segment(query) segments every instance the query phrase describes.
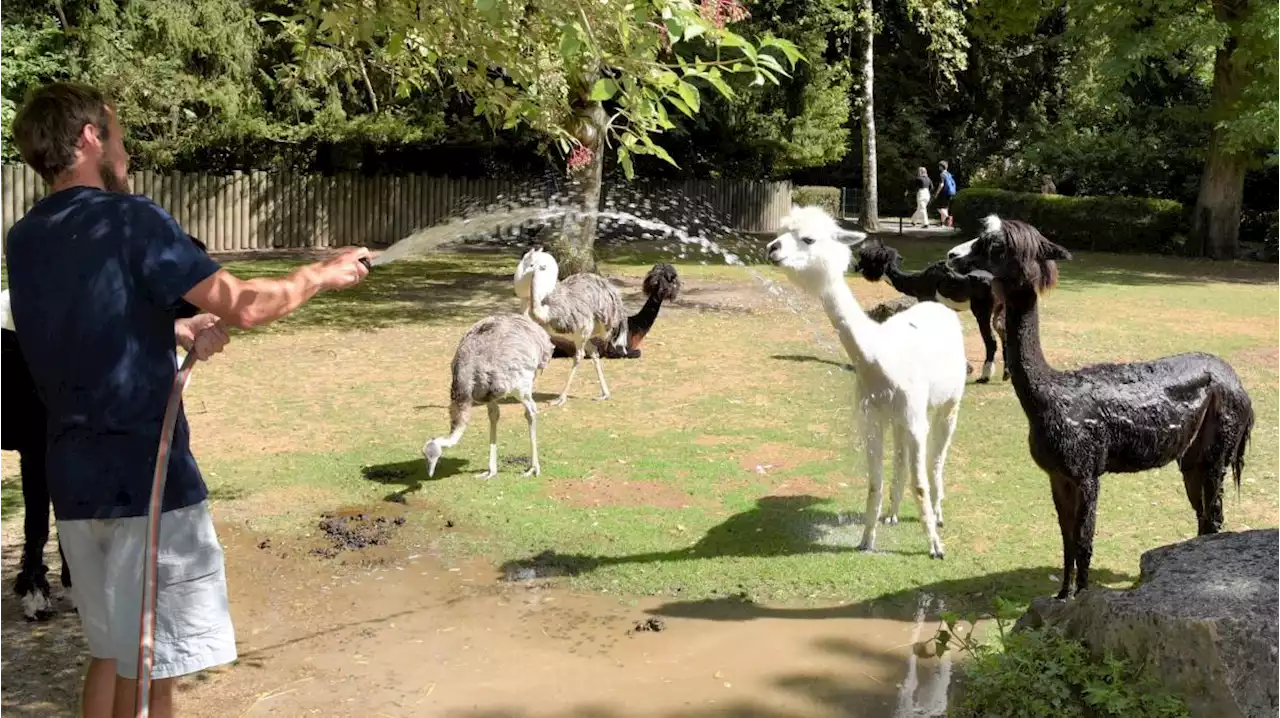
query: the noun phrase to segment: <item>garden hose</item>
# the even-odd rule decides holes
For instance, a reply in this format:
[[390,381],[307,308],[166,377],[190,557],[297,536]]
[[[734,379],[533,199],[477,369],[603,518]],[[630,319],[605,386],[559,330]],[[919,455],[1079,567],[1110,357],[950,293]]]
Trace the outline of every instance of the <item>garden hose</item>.
[[155,618],[157,587],[159,529],[172,440],[183,390],[196,360],[195,351],[190,351],[186,355],[175,376],[164,415],[154,473],[148,510],[147,542],[145,548],[137,668],[137,687],[135,697],[135,717],[147,718],[149,714],[151,671],[154,654]]

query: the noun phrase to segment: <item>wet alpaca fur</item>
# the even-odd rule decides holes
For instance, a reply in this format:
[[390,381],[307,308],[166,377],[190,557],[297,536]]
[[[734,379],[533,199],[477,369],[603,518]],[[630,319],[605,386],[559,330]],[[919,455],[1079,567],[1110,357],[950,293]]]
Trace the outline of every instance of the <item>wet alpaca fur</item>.
[[[655,323],[663,302],[673,301],[678,297],[681,286],[679,277],[673,265],[660,263],[653,266],[643,281],[642,288],[647,300],[639,312],[628,317],[624,331],[620,331],[609,343],[599,339],[592,339],[602,357],[612,359],[623,358],[632,359],[641,357],[641,344]],[[553,336],[554,351],[553,358],[570,358],[574,356],[573,343]]]
[[[862,245],[854,269],[868,281],[875,282],[885,279],[898,291],[919,301],[938,301],[958,311],[968,307],[977,322],[985,349],[983,371],[975,383],[987,383],[992,376],[998,336],[1002,347],[1007,347],[1002,324],[998,317],[997,304],[992,293],[992,274],[979,270],[964,274],[952,270],[943,259],[917,272],[909,272],[901,269],[901,257],[898,251],[877,241]],[[1005,363],[1003,379],[1009,378],[1007,357],[1001,356]]]
[[[3,449],[19,453],[21,484],[24,506],[24,544],[22,562],[13,588],[21,598],[25,617],[29,620],[44,620],[54,615],[50,584],[46,577],[48,569],[42,558],[49,536],[50,503],[45,462],[45,440],[46,410],[36,391],[33,378],[21,353],[9,306],[9,292],[5,289],[0,295],[0,344],[2,348],[3,386]],[[59,540],[58,547],[61,561],[60,582],[65,592],[69,594],[72,584],[69,568]],[[181,300],[175,318],[190,318],[199,313],[198,308]],[[202,251],[207,252],[206,245],[194,236],[188,237]]]
[[1227,470],[1232,470],[1238,492],[1254,415],[1250,398],[1230,364],[1207,353],[1187,353],[1144,362],[1094,365],[1071,371],[1057,371],[1046,362],[1039,338],[1038,297],[1057,282],[1057,261],[1070,259],[1070,252],[1044,238],[1034,227],[1020,221],[1003,221],[992,215],[982,235],[951,250],[949,260],[957,271],[984,269],[995,275],[995,291],[1005,301],[1012,383],[1030,424],[1030,451],[1037,465],[1049,474],[1063,545],[1063,574],[1059,599],[1071,596],[1073,571],[1077,593],[1087,588],[1093,544],[1100,476],[1105,473],[1130,473],[1159,468],[1177,460],[1201,535],[1219,532],[1223,522],[1223,486]]

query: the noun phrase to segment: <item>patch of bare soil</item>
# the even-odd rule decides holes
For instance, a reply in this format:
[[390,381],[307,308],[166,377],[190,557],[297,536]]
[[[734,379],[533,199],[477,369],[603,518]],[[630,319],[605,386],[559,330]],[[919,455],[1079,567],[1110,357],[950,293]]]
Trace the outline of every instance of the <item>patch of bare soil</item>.
[[828,498],[836,495],[838,491],[836,487],[823,483],[807,477],[793,477],[784,480],[770,488],[767,495],[777,497],[815,496],[821,498]]
[[[630,602],[599,596],[579,596],[533,582],[499,582],[491,565],[478,562],[448,563],[431,554],[432,535],[412,534],[426,545],[414,549],[405,531],[377,549],[394,548],[386,564],[371,567],[307,559],[312,543],[307,537],[266,536],[222,523],[239,658],[237,663],[181,680],[178,699],[183,716],[443,716],[450,718],[573,716],[686,718],[754,715],[782,718],[835,715],[892,716],[898,703],[932,714],[941,710],[946,673],[932,661],[911,659],[911,642],[928,640],[933,626],[871,617],[863,607],[773,608],[734,600],[665,604],[656,598]],[[47,623],[26,623],[11,589],[16,555],[6,548],[2,613],[4,636],[2,710],[13,716],[73,716],[87,654],[75,614],[68,609]],[[6,547],[15,547],[12,522],[5,532]]]
[[577,480],[553,480],[546,483],[546,492],[561,503],[580,508],[621,507],[687,508],[694,503],[689,495],[675,486],[663,482],[640,480],[626,480],[594,476],[589,478]]
[[774,443],[765,443],[757,446],[739,459],[738,464],[742,470],[762,474],[788,470],[804,463],[829,460],[837,456],[834,452],[803,447],[790,446]]

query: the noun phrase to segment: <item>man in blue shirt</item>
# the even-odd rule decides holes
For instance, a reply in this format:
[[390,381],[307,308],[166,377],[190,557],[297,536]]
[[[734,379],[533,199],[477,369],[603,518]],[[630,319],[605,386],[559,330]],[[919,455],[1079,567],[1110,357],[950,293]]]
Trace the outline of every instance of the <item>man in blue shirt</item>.
[[947,161],[943,160],[938,163],[940,177],[935,196],[937,206],[942,224],[948,227],[952,226],[952,219],[949,213],[949,203],[958,191],[953,177],[949,171]]
[[[13,134],[22,158],[44,178],[51,190],[10,231],[7,248],[11,310],[22,352],[47,413],[47,477],[59,533],[73,581],[72,589],[93,660],[85,680],[83,716],[133,716],[147,506],[166,400],[176,372],[175,342],[207,360],[229,341],[222,324],[251,328],[288,315],[317,293],[355,285],[368,271],[359,260],[370,255],[365,248],[351,249],[330,260],[301,267],[283,279],[239,280],[199,249],[166,211],[145,197],[129,194],[128,157],[114,109],[95,88],[72,83],[53,83],[32,93],[14,119]],[[236,659],[222,554],[206,501],[207,491],[190,448],[187,418],[180,412],[173,437],[161,526],[151,714],[160,718],[173,714],[173,679]],[[184,299],[205,313],[179,321],[174,313]]]

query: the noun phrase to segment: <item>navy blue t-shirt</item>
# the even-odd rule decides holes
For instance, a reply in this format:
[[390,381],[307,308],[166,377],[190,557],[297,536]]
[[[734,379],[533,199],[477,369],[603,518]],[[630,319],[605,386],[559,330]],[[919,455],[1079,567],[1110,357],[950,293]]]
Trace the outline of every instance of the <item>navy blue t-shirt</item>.
[[[145,516],[165,408],[176,372],[174,319],[183,295],[219,269],[219,264],[200,250],[166,211],[146,197],[75,186],[41,199],[10,230],[6,252],[12,315],[23,353],[47,413],[47,476],[56,517],[61,520]],[[203,501],[208,493],[189,447],[189,427],[180,410],[173,437],[163,511],[181,508]]]

